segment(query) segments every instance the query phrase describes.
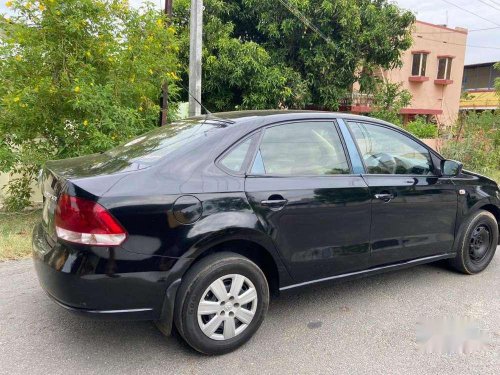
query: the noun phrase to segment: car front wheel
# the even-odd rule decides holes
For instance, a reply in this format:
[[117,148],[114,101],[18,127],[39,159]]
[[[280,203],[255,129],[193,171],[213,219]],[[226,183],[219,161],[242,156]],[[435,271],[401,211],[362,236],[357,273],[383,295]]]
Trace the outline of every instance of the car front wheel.
[[494,215],[487,211],[483,210],[479,210],[466,220],[463,226],[463,231],[460,236],[457,254],[455,258],[451,260],[451,265],[457,270],[466,274],[475,274],[484,270],[491,261],[495,253],[497,247],[499,236],[498,224]]
[[179,289],[176,300],[175,323],[180,334],[189,345],[200,352],[211,355],[228,353],[247,342],[260,326],[266,314],[269,302],[269,290],[265,276],[258,266],[250,260],[236,253],[225,252],[210,255],[195,264],[188,272]]

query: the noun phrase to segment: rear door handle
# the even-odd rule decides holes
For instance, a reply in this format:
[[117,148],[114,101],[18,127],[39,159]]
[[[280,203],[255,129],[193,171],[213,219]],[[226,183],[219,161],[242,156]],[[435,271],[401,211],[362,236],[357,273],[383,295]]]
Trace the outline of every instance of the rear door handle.
[[390,193],[383,193],[379,194],[375,194],[374,197],[377,199],[381,200],[385,202],[388,202],[394,198],[394,195]]
[[259,203],[263,206],[268,207],[274,210],[278,210],[284,207],[288,201],[289,200],[283,199],[269,199],[267,200],[263,200]]

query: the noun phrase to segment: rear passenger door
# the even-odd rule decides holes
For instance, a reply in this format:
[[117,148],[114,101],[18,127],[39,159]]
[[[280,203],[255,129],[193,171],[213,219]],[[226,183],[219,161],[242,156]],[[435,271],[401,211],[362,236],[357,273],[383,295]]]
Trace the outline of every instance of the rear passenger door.
[[332,120],[317,121],[308,120],[274,125],[263,129],[256,152],[245,182],[246,194],[264,229],[274,240],[293,278],[299,283],[366,268],[369,262],[370,208],[371,197],[368,187],[361,176],[352,173],[348,157],[336,123]]
[[372,200],[372,218],[371,233],[372,265],[379,265],[441,254],[450,252],[453,244],[457,207],[457,191],[450,178],[437,176],[429,149],[402,132],[390,127],[372,123],[347,121],[350,131],[357,144],[366,172],[363,176],[370,189]]

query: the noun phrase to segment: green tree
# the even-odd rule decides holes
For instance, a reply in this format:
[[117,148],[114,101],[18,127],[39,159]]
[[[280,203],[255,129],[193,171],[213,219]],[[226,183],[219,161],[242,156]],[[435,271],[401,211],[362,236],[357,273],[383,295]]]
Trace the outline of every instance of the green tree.
[[[349,93],[354,82],[359,81],[363,91],[374,90],[377,79],[374,74],[381,68],[386,69],[397,67],[400,63],[401,53],[411,46],[411,27],[414,21],[413,13],[402,10],[386,0],[206,0],[204,16],[203,83],[203,100],[211,109],[226,110],[243,107],[247,108],[286,107],[297,108],[310,107],[330,109],[337,109],[341,99]],[[189,0],[176,0],[174,7],[176,22],[179,26],[181,35],[187,35],[188,25],[187,14]],[[187,66],[187,43],[181,44],[183,66]]]
[[387,82],[389,83],[380,83],[376,85],[376,90],[374,90],[373,99],[373,111],[370,115],[379,119],[381,119],[400,126],[402,125],[402,121],[400,113],[400,109],[401,109],[409,105],[411,101],[411,95],[409,91],[401,88],[402,84],[393,83]]
[[[253,108],[258,109],[304,106],[307,101],[307,88],[299,74],[282,62],[274,60],[269,52],[257,42],[242,39],[235,35],[235,23],[220,17],[234,7],[231,1],[215,0],[204,1],[205,8],[204,12],[202,68],[202,101],[207,108],[212,111],[222,111]],[[180,59],[184,68],[181,75],[184,87],[188,87],[189,45],[189,22],[190,0],[175,0],[174,5],[174,23],[179,31]],[[183,99],[188,100],[188,92],[183,92]]]
[[158,123],[160,87],[166,81],[172,99],[176,96],[177,47],[174,28],[165,26],[164,16],[149,3],[140,10],[130,8],[127,1],[109,0],[44,0],[36,1],[14,0],[6,4],[12,8],[14,17],[0,16],[1,41],[0,46],[0,169],[5,172],[13,172],[22,176],[9,184],[7,204],[12,208],[22,208],[29,202],[30,184],[40,166],[48,159],[64,158],[101,151],[154,127]]

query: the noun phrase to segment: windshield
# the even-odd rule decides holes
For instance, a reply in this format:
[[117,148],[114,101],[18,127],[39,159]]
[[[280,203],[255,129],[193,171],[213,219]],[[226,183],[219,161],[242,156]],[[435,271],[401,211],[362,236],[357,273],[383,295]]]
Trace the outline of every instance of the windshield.
[[124,161],[150,165],[172,152],[202,137],[206,137],[209,132],[225,127],[225,123],[220,123],[203,119],[190,119],[173,123],[154,130],[130,141],[107,152],[107,154],[114,158],[118,158]]

